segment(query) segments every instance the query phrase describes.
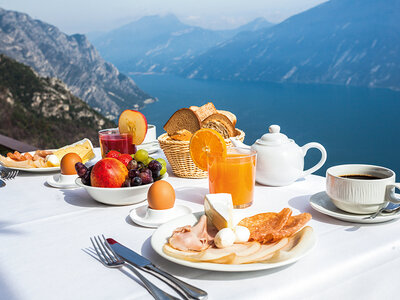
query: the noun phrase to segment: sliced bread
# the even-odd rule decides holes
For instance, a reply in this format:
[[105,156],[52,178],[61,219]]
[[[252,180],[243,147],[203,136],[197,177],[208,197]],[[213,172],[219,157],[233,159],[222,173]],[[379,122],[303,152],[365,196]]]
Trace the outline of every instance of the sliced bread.
[[171,136],[175,133],[180,130],[185,129],[192,133],[193,133],[200,129],[201,122],[199,118],[196,113],[192,110],[188,108],[182,108],[175,112],[170,118],[164,126],[164,130]]
[[209,102],[204,105],[200,107],[195,106],[191,106],[190,109],[192,109],[197,115],[201,121],[204,121],[206,118],[215,113],[217,113],[217,111],[213,103],[211,102]]
[[204,128],[210,128],[215,130],[221,134],[224,138],[224,139],[235,136],[235,128],[229,118],[222,114],[216,113],[208,117],[202,122],[201,123],[201,127]]
[[217,110],[217,112],[224,115],[229,118],[233,125],[234,126],[236,126],[237,119],[235,115],[232,113],[228,111],[222,110]]

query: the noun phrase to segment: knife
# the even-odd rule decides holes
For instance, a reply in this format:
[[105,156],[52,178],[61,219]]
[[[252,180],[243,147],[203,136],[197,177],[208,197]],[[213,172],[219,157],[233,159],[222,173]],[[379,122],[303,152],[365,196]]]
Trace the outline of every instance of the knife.
[[107,241],[112,250],[116,252],[118,256],[122,257],[124,260],[134,266],[155,276],[174,288],[183,296],[187,299],[194,299],[205,300],[208,296],[207,292],[206,292],[183,281],[162,270],[157,267],[150,261],[144,257],[132,250],[124,246],[111,238],[107,238]]

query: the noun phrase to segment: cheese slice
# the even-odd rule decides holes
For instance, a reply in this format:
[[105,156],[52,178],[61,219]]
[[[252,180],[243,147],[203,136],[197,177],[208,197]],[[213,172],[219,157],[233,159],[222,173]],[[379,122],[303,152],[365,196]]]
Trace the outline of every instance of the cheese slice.
[[81,158],[83,163],[85,163],[91,159],[95,157],[95,155],[93,151],[93,147],[89,139],[84,139],[71,145],[66,146],[59,149],[54,152],[54,155],[56,155],[60,162],[64,155],[65,155],[69,153],[74,153],[78,154]]
[[233,205],[232,198],[231,194],[225,193],[219,193],[215,194],[206,194],[204,202],[204,209],[206,215],[214,226],[219,230],[226,228],[232,228],[233,224]]

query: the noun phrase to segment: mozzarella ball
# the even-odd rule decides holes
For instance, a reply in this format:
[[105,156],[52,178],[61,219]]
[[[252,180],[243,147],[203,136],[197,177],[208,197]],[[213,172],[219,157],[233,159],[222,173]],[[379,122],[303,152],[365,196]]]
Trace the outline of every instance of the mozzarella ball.
[[223,228],[217,233],[214,239],[214,241],[215,245],[219,248],[223,248],[228,247],[234,244],[236,237],[236,236],[232,229],[230,228]]
[[235,226],[233,229],[233,230],[235,234],[235,242],[238,243],[244,243],[248,241],[250,236],[250,232],[248,228],[243,226]]

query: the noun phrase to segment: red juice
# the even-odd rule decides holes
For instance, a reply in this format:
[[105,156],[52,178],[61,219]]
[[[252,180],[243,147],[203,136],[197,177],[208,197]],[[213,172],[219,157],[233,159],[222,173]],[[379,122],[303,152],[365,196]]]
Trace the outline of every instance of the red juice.
[[104,158],[109,151],[114,150],[119,152],[122,154],[134,154],[136,146],[132,144],[132,136],[128,134],[120,134],[117,132],[111,130],[107,131],[105,130],[99,132],[99,137],[102,157]]

